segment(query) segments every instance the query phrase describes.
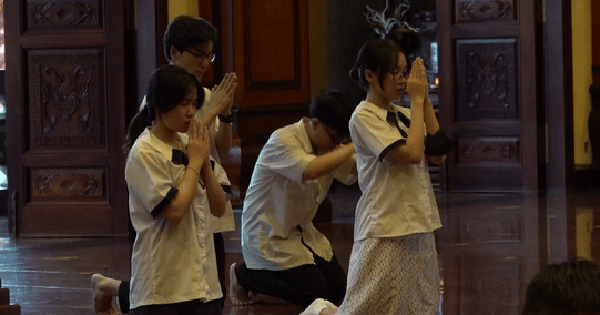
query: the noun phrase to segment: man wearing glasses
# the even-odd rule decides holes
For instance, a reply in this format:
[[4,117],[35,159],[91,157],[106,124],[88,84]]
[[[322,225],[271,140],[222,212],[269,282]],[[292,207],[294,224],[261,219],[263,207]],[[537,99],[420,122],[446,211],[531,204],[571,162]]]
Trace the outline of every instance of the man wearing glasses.
[[245,305],[255,303],[248,293],[258,293],[281,298],[290,303],[307,307],[315,298],[324,298],[335,303],[342,302],[346,288],[346,275],[338,261],[327,238],[316,229],[312,222],[319,205],[325,198],[334,178],[348,185],[356,182],[356,167],[353,144],[346,141],[349,137],[348,123],[353,109],[340,91],[326,90],[319,93],[310,105],[310,117],[276,130],[264,146],[257,160],[244,202],[241,232],[244,263],[234,263],[230,268],[230,299],[234,305]]
[[[194,74],[200,82],[211,62],[216,59],[213,51],[214,43],[217,37],[217,31],[213,25],[203,19],[186,16],[178,16],[171,21],[167,27],[163,39],[165,56],[170,64],[180,66]],[[237,79],[235,73],[227,73],[221,82],[211,90],[205,89],[205,100],[201,109],[195,115],[201,120],[204,126],[210,126],[211,140],[211,156],[219,163],[226,157],[230,149],[232,140],[232,131],[231,126],[233,121],[232,110],[233,99],[237,85]],[[96,314],[115,313],[120,312],[129,313],[129,282],[118,280],[95,273],[91,278],[93,294],[93,307]],[[222,287],[223,297],[221,301],[223,307],[225,296],[225,258],[224,241],[222,232],[235,231],[234,216],[228,201],[228,208],[222,218],[212,217],[211,224],[214,234],[214,243],[218,275]],[[113,305],[113,298],[118,296],[120,311]],[[140,108],[140,111],[145,105],[145,96]]]

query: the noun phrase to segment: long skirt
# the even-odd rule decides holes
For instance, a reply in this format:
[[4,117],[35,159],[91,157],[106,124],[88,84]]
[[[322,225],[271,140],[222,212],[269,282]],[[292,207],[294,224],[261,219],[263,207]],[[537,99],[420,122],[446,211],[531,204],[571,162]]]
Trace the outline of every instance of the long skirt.
[[349,265],[347,291],[343,302],[336,315],[372,314],[385,315],[435,315],[438,309],[439,293],[439,275],[437,255],[434,236],[432,232],[389,238],[369,238],[354,243]]

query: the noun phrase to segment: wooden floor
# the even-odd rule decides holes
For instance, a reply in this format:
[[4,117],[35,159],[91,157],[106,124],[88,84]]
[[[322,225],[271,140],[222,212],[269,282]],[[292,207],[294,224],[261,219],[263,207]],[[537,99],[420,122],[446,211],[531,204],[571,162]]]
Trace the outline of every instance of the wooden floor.
[[[443,299],[442,314],[485,315],[489,314],[518,315],[526,286],[539,267],[549,262],[558,262],[577,256],[586,256],[600,262],[600,194],[596,192],[549,195],[528,195],[438,194],[437,198],[444,227],[436,232],[442,281],[440,291]],[[127,238],[103,238],[39,239],[15,238],[7,235],[7,217],[0,217],[0,273],[1,285],[10,289],[11,304],[21,304],[23,314],[92,314],[90,280],[92,273],[100,273],[120,279],[128,279],[131,244]],[[345,190],[337,187],[330,196],[334,207],[333,222],[318,225],[318,229],[328,236],[343,266],[347,268],[353,240],[353,213],[358,194],[355,186]],[[260,305],[234,308],[228,302],[222,314],[299,314],[302,309],[274,299],[269,299]],[[241,259],[238,231],[226,234],[227,265]]]

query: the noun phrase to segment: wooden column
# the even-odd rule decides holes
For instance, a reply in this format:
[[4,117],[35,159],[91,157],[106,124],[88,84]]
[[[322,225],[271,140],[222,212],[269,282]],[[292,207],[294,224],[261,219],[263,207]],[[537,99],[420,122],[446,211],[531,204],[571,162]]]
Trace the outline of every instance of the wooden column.
[[[592,70],[593,80],[590,89],[592,96],[592,110],[590,114],[588,127],[592,152],[592,164],[600,167],[600,20],[592,18]],[[600,12],[600,2],[596,1],[592,1],[592,16],[597,17]]]

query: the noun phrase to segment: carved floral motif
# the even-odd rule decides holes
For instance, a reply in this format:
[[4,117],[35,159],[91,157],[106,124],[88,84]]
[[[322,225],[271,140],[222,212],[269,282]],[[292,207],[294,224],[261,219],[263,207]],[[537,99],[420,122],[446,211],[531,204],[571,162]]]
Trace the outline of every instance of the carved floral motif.
[[97,8],[98,1],[93,1],[93,3],[88,3],[81,1],[52,1],[50,2],[35,4],[30,4],[30,24],[36,27],[40,26],[63,27],[75,27],[85,25],[94,24],[98,25],[97,12],[98,6]]
[[80,132],[90,132],[89,123],[89,112],[90,112],[88,99],[89,95],[90,74],[88,69],[79,67],[75,68],[72,73],[65,71],[61,73],[57,69],[47,66],[42,69],[42,78],[43,76],[42,89],[43,93],[42,100],[42,106],[44,110],[44,127],[42,131],[45,134],[52,134],[57,127],[64,127],[70,123],[74,117],[76,125],[79,125]]
[[68,173],[53,173],[49,174],[40,174],[36,176],[33,179],[32,183],[34,187],[34,195],[40,197],[79,197],[102,196],[102,190],[101,179],[98,174]]
[[31,134],[34,147],[49,146],[53,149],[66,149],[81,148],[81,145],[100,147],[104,142],[104,116],[100,106],[103,104],[101,89],[101,62],[99,50],[67,51],[37,51],[30,54],[29,81],[30,88]]
[[490,21],[503,20],[511,20],[516,19],[515,5],[514,0],[456,0],[456,20],[460,23],[469,23]]
[[459,141],[459,163],[494,162],[519,162],[519,143],[517,139],[499,140],[490,140],[480,139],[476,141]]
[[457,72],[458,120],[518,119],[517,105],[516,52],[516,39],[494,39],[492,40],[458,40],[457,45]]

